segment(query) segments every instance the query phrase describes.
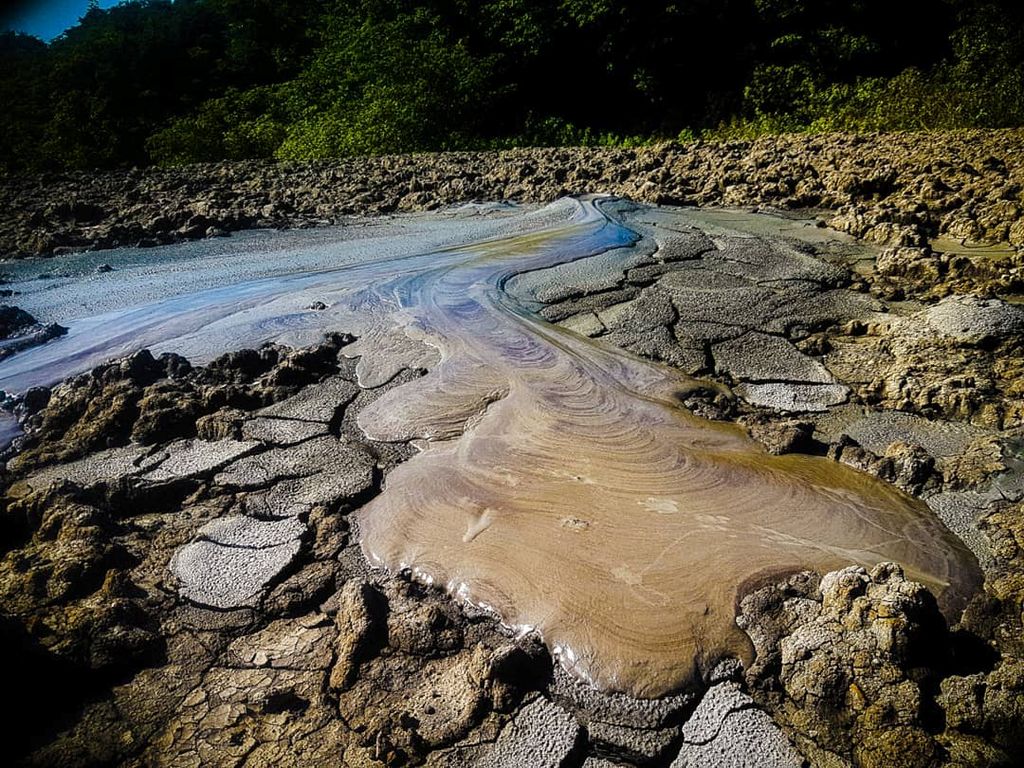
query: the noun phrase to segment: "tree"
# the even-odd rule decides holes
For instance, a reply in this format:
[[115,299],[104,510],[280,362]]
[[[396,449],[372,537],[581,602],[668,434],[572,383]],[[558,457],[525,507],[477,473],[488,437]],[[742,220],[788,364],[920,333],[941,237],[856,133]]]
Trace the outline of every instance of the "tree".
[[286,90],[296,119],[277,154],[284,159],[412,151],[465,146],[476,133],[477,121],[488,100],[490,59],[474,57],[461,40],[455,38],[439,15],[423,7],[405,11],[401,3],[342,1],[325,20],[323,43],[310,64]]

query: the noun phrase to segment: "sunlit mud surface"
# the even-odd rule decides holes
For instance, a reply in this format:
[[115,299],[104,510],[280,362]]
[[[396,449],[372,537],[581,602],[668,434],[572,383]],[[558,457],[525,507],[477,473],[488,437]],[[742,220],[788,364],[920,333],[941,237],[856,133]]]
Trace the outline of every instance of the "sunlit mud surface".
[[[563,201],[538,211],[500,210],[411,220],[364,239],[306,241],[302,236],[257,266],[233,258],[183,260],[167,267],[158,286],[129,269],[104,276],[107,293],[94,292],[91,314],[74,316],[87,299],[82,280],[27,294],[22,305],[38,317],[70,326],[68,336],[0,362],[0,388],[15,390],[54,381],[136,348],[178,352],[200,361],[231,349],[272,341],[308,344],[326,330],[350,331],[360,338],[345,351],[360,356],[360,384],[377,386],[405,367],[425,367],[427,376],[390,391],[360,414],[361,429],[376,440],[419,440],[422,452],[389,474],[384,492],[357,514],[364,551],[371,562],[443,587],[459,599],[495,612],[511,628],[538,631],[566,667],[602,688],[653,697],[684,686],[726,653],[749,658],[748,641],[735,625],[735,601],[745,584],[784,571],[897,561],[954,609],[977,587],[978,571],[972,555],[921,503],[873,478],[819,458],[767,455],[738,428],[697,419],[679,405],[679,395],[695,384],[680,373],[547,323],[505,288],[515,275],[603,253],[618,259],[655,246],[628,227],[629,209],[609,200]],[[701,249],[707,238],[682,217],[673,235],[679,248]]]

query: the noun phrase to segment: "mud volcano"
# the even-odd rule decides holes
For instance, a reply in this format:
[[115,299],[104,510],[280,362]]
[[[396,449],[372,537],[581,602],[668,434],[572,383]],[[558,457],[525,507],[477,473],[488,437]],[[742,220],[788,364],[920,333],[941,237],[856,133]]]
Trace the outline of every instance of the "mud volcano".
[[[737,427],[701,420],[681,406],[679,396],[699,384],[681,373],[547,323],[507,287],[511,278],[601,254],[620,260],[655,244],[629,224],[626,208],[609,199],[565,200],[535,212],[506,211],[444,223],[394,226],[384,238],[349,239],[339,251],[328,241],[286,251],[272,270],[240,276],[237,262],[195,259],[163,273],[165,296],[148,295],[130,271],[103,277],[108,291],[88,317],[45,316],[47,308],[84,305],[74,295],[90,289],[68,283],[24,296],[32,312],[43,320],[59,320],[72,329],[66,337],[18,355],[0,365],[0,386],[13,391],[52,381],[138,347],[183,353],[200,362],[224,350],[268,342],[305,343],[327,330],[351,331],[360,338],[345,353],[359,356],[360,385],[376,386],[404,368],[426,368],[426,376],[389,392],[360,414],[360,426],[371,439],[418,442],[421,452],[389,474],[384,491],[356,515],[364,552],[372,563],[444,588],[454,597],[497,614],[505,624],[522,631],[536,630],[565,666],[601,688],[651,698],[684,687],[726,654],[750,658],[749,642],[735,625],[735,604],[743,589],[759,579],[809,567],[817,571],[893,560],[934,591],[952,614],[976,588],[980,578],[974,556],[922,504],[878,480],[822,458],[769,456]],[[709,247],[702,231],[680,224],[671,230],[673,259],[696,255]]]

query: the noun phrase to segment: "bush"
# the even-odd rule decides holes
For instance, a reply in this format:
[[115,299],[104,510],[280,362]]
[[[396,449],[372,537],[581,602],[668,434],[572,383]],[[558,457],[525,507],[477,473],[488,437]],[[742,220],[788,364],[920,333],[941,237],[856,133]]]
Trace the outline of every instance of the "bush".
[[168,126],[149,137],[146,142],[146,150],[153,162],[163,165],[175,165],[224,159],[265,158],[272,157],[285,138],[287,122],[278,89],[270,87],[259,87],[243,92],[230,88],[224,96],[204,102],[194,114],[172,120]]
[[490,59],[473,56],[459,40],[453,40],[440,18],[422,9],[390,17],[337,17],[327,30],[325,44],[299,79],[289,86],[292,104],[299,105],[297,117],[275,155],[288,160],[465,147],[477,134],[475,129],[490,97]]
[[582,128],[558,117],[549,117],[538,119],[531,115],[527,117],[522,133],[514,137],[491,144],[495,147],[526,146],[555,147],[566,146],[588,146],[632,148],[651,144],[655,140],[648,136],[619,134],[611,132],[599,132],[587,127]]

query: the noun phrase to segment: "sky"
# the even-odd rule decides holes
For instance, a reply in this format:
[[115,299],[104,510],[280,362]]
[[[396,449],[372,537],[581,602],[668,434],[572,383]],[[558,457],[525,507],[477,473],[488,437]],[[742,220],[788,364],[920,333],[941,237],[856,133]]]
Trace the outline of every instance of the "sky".
[[[12,3],[5,3],[5,7],[0,13],[0,26],[5,30],[14,30],[37,36],[46,41],[50,40],[76,24],[88,7],[88,0],[30,0],[16,1]],[[100,7],[107,8],[117,4],[118,0],[99,0]]]

